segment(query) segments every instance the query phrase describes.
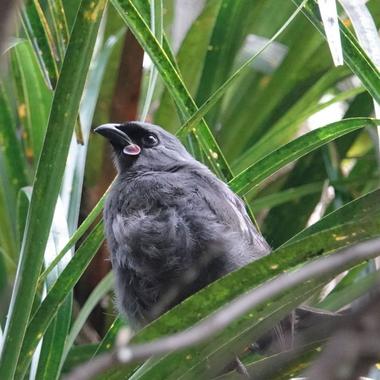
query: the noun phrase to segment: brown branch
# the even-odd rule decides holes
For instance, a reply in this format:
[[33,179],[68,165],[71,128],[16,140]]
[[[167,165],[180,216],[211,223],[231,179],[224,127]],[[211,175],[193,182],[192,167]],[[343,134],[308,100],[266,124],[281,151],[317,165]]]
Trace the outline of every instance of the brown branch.
[[124,42],[118,73],[118,77],[114,91],[111,108],[111,121],[116,122],[121,122],[133,120],[136,120],[138,111],[138,107],[143,68],[142,64],[144,52],[138,42],[130,31],[128,29]]
[[306,375],[308,379],[313,380],[323,379],[328,380],[355,380],[362,376],[367,375],[371,367],[376,363],[380,361],[380,287],[377,287],[370,299],[354,313],[338,332],[332,337],[320,357],[313,365]]
[[152,356],[162,355],[196,345],[209,339],[225,328],[232,322],[246,313],[253,308],[267,301],[272,298],[292,289],[308,280],[331,276],[365,260],[376,257],[380,254],[380,238],[346,248],[330,256],[319,259],[294,272],[285,273],[239,297],[217,312],[187,330],[164,337],[151,342],[122,347],[114,352],[101,355],[92,361],[77,367],[65,380],[85,380],[92,378],[101,361],[102,371],[117,364],[126,364],[147,359]]

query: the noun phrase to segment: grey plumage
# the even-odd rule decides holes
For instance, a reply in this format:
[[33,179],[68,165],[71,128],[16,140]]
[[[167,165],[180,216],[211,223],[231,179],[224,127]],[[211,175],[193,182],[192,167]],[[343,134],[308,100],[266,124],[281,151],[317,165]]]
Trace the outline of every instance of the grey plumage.
[[136,121],[119,125],[104,125],[95,130],[110,139],[113,146],[115,163],[118,170],[118,176],[107,199],[104,212],[107,242],[112,255],[112,265],[116,275],[118,306],[136,328],[141,327],[167,309],[216,279],[268,253],[270,249],[264,238],[260,235],[246,213],[243,202],[205,166],[193,158],[186,150],[178,139],[158,126]]

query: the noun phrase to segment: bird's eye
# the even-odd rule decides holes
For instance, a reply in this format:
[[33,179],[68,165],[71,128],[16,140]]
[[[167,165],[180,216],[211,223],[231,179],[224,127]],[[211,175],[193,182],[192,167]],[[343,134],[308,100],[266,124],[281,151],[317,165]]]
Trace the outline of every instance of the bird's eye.
[[153,134],[147,134],[143,136],[142,141],[143,145],[146,147],[153,147],[157,145],[159,141],[158,142],[158,138]]

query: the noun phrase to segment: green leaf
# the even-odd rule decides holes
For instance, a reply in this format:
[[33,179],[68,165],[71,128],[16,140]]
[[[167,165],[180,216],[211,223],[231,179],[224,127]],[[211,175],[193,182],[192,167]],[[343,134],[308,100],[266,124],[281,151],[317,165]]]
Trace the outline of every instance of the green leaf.
[[67,21],[69,31],[72,31],[73,26],[80,6],[80,2],[77,1],[79,0],[64,0],[63,3],[65,13]]
[[8,269],[12,272],[14,272],[16,268],[17,264],[17,236],[15,229],[11,222],[12,221],[9,210],[7,209],[8,203],[7,194],[6,190],[0,181],[0,218],[1,222],[0,235],[0,240],[1,246],[0,253],[6,264]]
[[321,302],[316,306],[327,310],[336,311],[349,304],[367,292],[376,285],[376,281],[378,281],[379,275],[378,271],[367,273],[358,278],[357,274],[358,271],[362,272],[366,269],[362,267],[368,266],[368,263],[365,263],[351,270],[353,276],[350,276],[351,273],[345,276],[346,282],[350,281],[346,277],[351,277],[351,281],[348,285],[347,282],[343,288],[341,285],[340,289],[335,290],[325,299]]
[[[138,11],[144,20],[147,26],[148,25],[149,25],[151,21],[149,2],[148,2],[144,0],[134,0],[133,2],[135,7]],[[163,48],[166,54],[173,65],[176,69],[178,72],[178,68],[175,57],[172,50],[169,42],[165,34],[165,31],[163,31]]]
[[94,358],[98,353],[100,353],[109,350],[112,348],[116,337],[121,327],[125,325],[125,321],[123,321],[121,317],[116,317],[115,319],[109,328],[102,340],[97,347],[93,355]]
[[28,214],[18,270],[6,327],[4,344],[0,364],[0,378],[7,380],[13,377],[36,290],[37,282],[54,210],[60,187],[69,146],[89,65],[92,54],[100,20],[105,5],[105,1],[94,2],[82,1],[73,30],[54,96],[45,138],[33,186],[32,198]]
[[243,195],[256,186],[265,179],[287,164],[299,158],[329,142],[348,133],[368,125],[377,125],[377,120],[369,118],[354,118],[352,119],[346,119],[312,131],[281,147],[266,156],[246,169],[235,177],[229,183],[230,187],[236,192]]
[[241,156],[237,158],[234,169],[241,170],[251,163],[261,158],[279,146],[289,142],[296,134],[304,121],[314,114],[337,102],[340,102],[351,98],[364,91],[364,87],[359,87],[347,90],[339,93],[331,99],[322,103],[320,99],[326,91],[339,81],[344,79],[347,75],[347,69],[341,68],[338,70],[329,71],[296,102],[273,126],[261,139],[244,152]]
[[[163,42],[163,7],[162,0],[152,0],[150,5],[151,21],[151,29],[153,34],[157,39],[161,46]],[[152,101],[154,92],[158,77],[158,73],[155,67],[156,66],[152,66],[149,74],[149,78],[143,107],[141,113],[141,120],[144,121],[146,120]]]
[[37,163],[41,151],[46,129],[52,98],[52,93],[46,86],[36,62],[35,55],[28,40],[23,43],[19,44],[12,49],[13,68],[18,71],[20,78],[19,89],[19,105],[18,105],[20,121],[24,124],[24,127],[30,141],[30,144],[26,152],[27,158],[33,158]]
[[0,130],[0,175],[1,179],[0,184],[0,244],[2,247],[1,253],[6,260],[7,266],[11,272],[14,272],[16,266],[20,241],[17,231],[16,220],[16,212],[17,195],[20,189],[28,183],[28,174],[27,166],[17,134],[16,123],[16,118],[12,106],[9,88],[5,86],[3,80],[0,80],[0,123],[3,127]]
[[[340,21],[339,22],[340,32],[341,36],[344,59],[345,62],[352,72],[357,75],[367,90],[376,101],[380,104],[380,72],[366,54],[348,28]],[[304,13],[321,34],[325,36],[323,26],[320,19],[317,5],[315,0],[309,0],[304,9]],[[293,0],[293,2],[299,5],[301,0]]]
[[[214,26],[216,17],[220,8],[221,0],[212,0],[206,2],[204,9],[193,23],[186,35],[181,45],[177,55],[179,70],[185,83],[191,94],[194,94],[197,89],[199,82],[202,68],[207,51],[211,32]],[[179,122],[178,118],[174,117],[176,111],[173,103],[170,97],[168,90],[165,90],[161,97],[159,107],[154,115],[155,122],[163,127],[171,133],[175,133],[179,126]],[[201,116],[194,125],[196,125],[202,118]],[[195,61],[194,56],[198,58]],[[203,112],[202,116],[206,115]]]
[[[64,303],[44,335],[40,349],[35,352],[33,356],[30,371],[31,378],[46,379],[57,379],[59,374],[61,359],[65,339],[71,322],[72,294],[69,292]],[[57,254],[68,238],[68,228],[63,205],[60,198],[58,199],[55,210],[52,224],[44,257],[45,265],[48,265]],[[46,278],[44,286],[44,292],[51,287],[58,277],[68,260],[66,257],[66,262],[61,262],[50,275]],[[26,199],[29,204],[32,193],[32,188],[23,188],[21,193],[24,197],[19,197],[20,205],[22,199]]]
[[42,348],[40,354],[36,358],[39,362],[36,362],[37,368],[35,378],[39,380],[53,380],[59,378],[61,367],[61,358],[63,350],[65,338],[69,328],[71,320],[72,304],[72,297],[70,293],[60,308],[57,316],[53,320],[44,335],[42,343]]
[[[0,298],[3,294],[8,281],[7,269],[4,257],[5,256],[3,253],[1,247],[0,250]],[[0,350],[2,346],[2,330],[0,326]]]
[[[31,368],[37,367],[35,378],[41,380],[49,380],[58,379],[60,371],[63,350],[65,339],[70,327],[72,306],[72,292],[68,292],[65,300],[50,325],[43,338],[40,352],[36,351],[33,357]],[[56,256],[69,238],[69,233],[64,206],[60,198],[58,198],[53,219],[49,237],[44,256],[45,266],[48,266]],[[72,251],[66,256],[47,277],[45,281],[46,291],[49,291],[62,272],[72,255]]]
[[[194,101],[189,93],[180,76],[169,57],[151,32],[149,28],[131,0],[112,0],[112,3],[119,13],[122,19],[126,22],[137,39],[151,58],[158,70],[169,91],[181,112],[182,119],[190,117],[197,109]],[[231,178],[231,172],[214,137],[205,122],[201,122],[192,132],[199,141],[205,153],[208,157],[213,170],[220,175],[226,178]]]
[[[279,274],[293,269],[323,255],[331,254],[336,250],[345,246],[379,235],[380,215],[380,210],[378,206],[380,198],[380,190],[351,203],[349,208],[341,207],[332,229],[330,225],[331,220],[326,222],[322,220],[314,225],[315,232],[278,249],[266,256],[218,280],[189,298],[139,332],[132,341],[136,343],[149,341],[161,336],[168,335],[174,331],[179,331],[187,328],[248,290],[260,285]],[[209,354],[214,353],[221,349],[220,354],[224,355],[224,346],[227,351],[232,348],[228,344],[235,342],[243,349],[245,342],[244,337],[251,339],[249,329],[257,319],[248,317],[243,321],[244,325],[235,323],[228,329],[229,333],[221,339],[215,339],[199,347],[192,348],[179,353],[174,353],[146,364],[146,368],[138,378],[150,378],[161,379],[183,375],[185,368],[190,369],[197,365],[201,365],[204,370],[207,366],[207,359]],[[117,370],[107,373],[104,378],[111,374],[120,376],[129,374],[134,368],[127,370]],[[352,208],[356,210],[354,223],[350,212]],[[373,206],[368,209],[369,203]],[[264,307],[261,312],[266,312]],[[259,328],[256,332],[263,330]]]
[[16,372],[16,376],[20,377],[24,376],[33,353],[40,339],[48,328],[52,320],[65,300],[67,295],[73,288],[78,281],[101,245],[104,239],[103,222],[99,222],[89,235],[82,245],[78,249],[75,255],[65,268],[31,318],[26,331]]
[[[252,208],[256,212],[266,208],[271,209],[276,206],[281,205],[285,203],[297,200],[298,201],[302,198],[308,195],[312,194],[321,193],[324,186],[324,182],[320,181],[307,184],[292,188],[288,188],[279,192],[274,193],[264,196],[256,198],[254,200]],[[363,176],[356,176],[354,177],[348,178],[333,182],[329,183],[333,186],[339,186],[343,185],[349,188],[352,186],[353,187],[363,182]],[[373,180],[376,181],[378,177],[374,177]]]
[[1,152],[4,156],[8,178],[10,183],[14,189],[14,193],[16,196],[20,188],[28,184],[28,177],[29,175],[27,167],[20,142],[17,136],[16,121],[16,116],[13,111],[9,92],[1,79],[0,82],[0,125],[7,126],[0,129]]
[[47,0],[48,9],[50,14],[51,23],[53,27],[55,37],[56,45],[58,49],[60,60],[62,60],[65,54],[66,47],[69,39],[69,33],[66,19],[65,12],[63,5],[62,0]]
[[64,361],[73,345],[76,338],[86,321],[91,312],[104,296],[113,289],[114,285],[114,279],[113,272],[109,272],[98,284],[87,299],[71,328],[69,335],[67,337],[64,349],[62,360]]
[[[68,160],[65,171],[65,174],[61,191],[61,195],[68,209],[67,216],[70,233],[76,229],[80,210],[80,205],[82,194],[85,168],[87,156],[87,151],[90,135],[93,118],[99,94],[100,88],[107,66],[116,43],[125,35],[125,28],[121,28],[116,34],[109,37],[104,44],[94,56],[92,60],[87,78],[84,92],[82,96],[80,108],[80,118],[81,130],[83,134],[83,146],[73,139],[69,152]],[[98,36],[98,41],[102,39],[103,36]]]
[[109,190],[107,190],[103,195],[98,202],[87,216],[80,226],[74,233],[60,252],[45,270],[39,277],[38,281],[40,286],[47,276],[65,255],[84,234],[96,220],[103,210],[105,199],[108,194]]
[[21,243],[24,232],[27,216],[27,214],[30,202],[32,191],[32,187],[30,186],[26,186],[20,189],[17,200],[17,231],[19,239],[18,239]]
[[252,208],[256,212],[266,208],[272,208],[290,201],[297,200],[307,195],[321,192],[323,188],[324,182],[316,182],[301,186],[284,190],[280,192],[257,198],[254,200]]
[[62,372],[66,373],[82,363],[90,360],[96,350],[98,346],[97,344],[84,344],[75,346],[71,349],[65,362],[63,367]]
[[[380,190],[376,190],[356,199],[348,203],[344,206],[330,213],[316,223],[305,229],[294,236],[283,245],[285,245],[304,238],[322,230],[332,228],[335,226],[340,224],[342,220],[347,220],[358,221],[365,216],[367,212],[371,212],[375,213],[380,212],[379,196]],[[358,230],[362,228],[359,225]]]
[[[301,202],[296,201],[271,209],[264,222],[263,231],[271,245],[276,247],[283,243],[305,227],[313,211],[316,207],[321,198],[321,192],[308,195],[302,198]],[[285,189],[300,186],[312,182],[321,181],[326,182],[326,173],[324,163],[321,156],[321,152],[317,150],[295,163],[293,169],[283,174],[279,179],[281,188]],[[372,104],[370,96],[366,92],[359,95],[353,100],[343,118],[350,118],[358,116],[367,116],[371,115],[372,109]],[[352,133],[345,135],[334,142],[341,158],[346,157],[348,151],[359,135],[363,132],[359,130]],[[355,190],[353,198],[366,193],[372,189],[359,193]],[[364,176],[369,178],[374,174]],[[370,164],[365,167],[371,166]]]
[[[261,4],[228,0],[223,0],[215,24],[209,44],[208,51],[204,64],[196,99],[196,104],[203,104],[215,91],[223,82],[225,78],[229,75],[233,65],[236,54],[242,43],[246,32],[247,24],[251,21],[251,17],[256,9]],[[220,111],[220,106],[215,108],[208,114],[207,121],[215,127],[216,117]]]
[[180,136],[192,128],[200,121],[202,117],[206,115],[211,108],[215,106],[215,105],[230,87],[235,84],[240,77],[244,74],[252,63],[287,27],[291,23],[295,17],[301,10],[303,6],[299,6],[293,14],[289,18],[284,24],[262,48],[250,58],[238,69],[219,87],[214,91],[212,95],[203,102],[202,105],[186,122],[177,133]]
[[[304,93],[330,68],[330,62],[325,58],[330,54],[323,44],[321,36],[301,17],[297,17],[287,29],[286,33],[281,40],[289,49],[286,55],[274,72],[270,74],[257,74],[253,71],[243,79],[243,83],[236,87],[230,96],[231,101],[224,107],[225,115],[221,121],[222,127],[218,136],[223,145],[225,156],[234,160],[248,148],[259,140],[290,107],[301,98]],[[273,1],[270,11],[274,13],[278,13],[278,2]]]
[[44,13],[38,1],[27,0],[21,11],[21,18],[24,30],[35,52],[39,67],[49,89],[54,89],[58,78],[58,65],[57,67],[58,54],[52,34]]
[[[300,351],[291,350],[260,359],[252,363],[248,362],[244,363],[249,373],[256,378],[261,380],[265,379],[278,380],[289,380],[290,378],[294,378],[301,373],[308,367],[312,360],[321,350],[321,341],[302,347]],[[241,380],[240,373],[239,375],[235,370],[224,375],[217,377],[216,380]]]

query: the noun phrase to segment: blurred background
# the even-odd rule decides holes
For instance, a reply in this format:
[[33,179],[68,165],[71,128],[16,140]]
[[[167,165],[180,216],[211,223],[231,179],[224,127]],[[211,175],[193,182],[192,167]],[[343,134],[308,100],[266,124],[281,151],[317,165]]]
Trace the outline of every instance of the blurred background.
[[[248,59],[268,45],[237,78],[204,117],[227,161],[232,173],[230,178],[213,168],[225,180],[229,180],[283,145],[309,132],[345,118],[375,116],[372,95],[347,65],[335,66],[329,46],[324,37],[322,23],[319,30],[300,11],[274,42],[268,44],[271,38],[288,20],[300,2],[271,0],[240,1],[230,0],[165,0],[148,2],[134,1],[135,5],[179,72],[195,103],[200,107]],[[19,250],[34,176],[42,149],[55,89],[60,78],[60,69],[67,58],[65,54],[80,3],[75,0],[27,0],[23,2],[4,2],[4,12],[0,11],[3,23],[0,95],[0,289],[0,323],[4,326],[15,277]],[[174,134],[185,122],[150,58],[120,15],[121,2],[115,1],[106,8],[100,22],[73,135],[71,142],[49,241],[56,255],[98,202],[116,175],[109,146],[105,140],[90,131],[102,123],[132,120],[145,120],[158,124]],[[325,215],[378,188],[380,156],[376,128],[361,128],[320,147],[296,161],[285,165],[278,171],[244,193],[245,199],[266,239],[274,250],[305,228],[317,222]],[[91,316],[82,326],[76,340],[77,345],[96,343],[104,336],[116,316],[111,285],[106,290],[89,311]],[[104,243],[75,287],[72,311],[75,318],[93,290],[110,270],[109,254]],[[212,167],[211,161],[218,159],[218,152],[205,152],[194,135],[188,134],[182,139],[194,156]],[[380,28],[380,1],[370,0],[365,4],[376,29]],[[358,31],[344,8],[338,3],[338,12],[344,25],[354,33]],[[77,245],[87,236],[83,234]],[[54,177],[54,171],[45,174]],[[61,108],[66,106],[62,97]]]

